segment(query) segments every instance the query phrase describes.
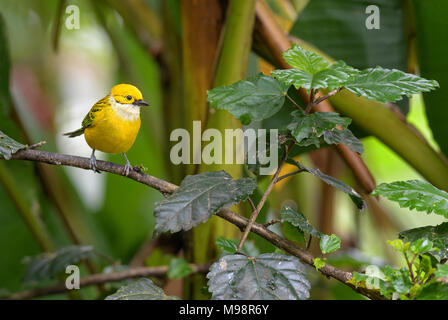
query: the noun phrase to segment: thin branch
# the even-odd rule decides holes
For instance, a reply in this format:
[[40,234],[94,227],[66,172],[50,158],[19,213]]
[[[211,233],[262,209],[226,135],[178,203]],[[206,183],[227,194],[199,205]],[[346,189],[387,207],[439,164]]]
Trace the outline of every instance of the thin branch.
[[294,171],[284,175],[277,178],[276,183],[286,178],[299,173],[306,171],[305,169],[298,169]]
[[[81,168],[90,170],[89,158],[80,157],[35,150],[23,149],[12,155],[11,159],[20,160],[34,161],[57,165],[63,165]],[[288,240],[282,238],[262,225],[254,222],[251,228],[251,231],[267,240],[280,249],[298,258],[308,265],[313,266],[314,257],[308,252],[298,247],[293,243]],[[327,264],[318,270],[324,275],[331,277],[340,281],[354,290],[372,299],[386,299],[378,291],[355,286],[346,282],[352,278],[351,273],[336,268]],[[132,170],[127,177],[157,190],[162,193],[171,194],[178,188],[178,186],[164,180],[139,172]],[[229,210],[220,210],[216,215],[226,220],[241,229],[246,228],[249,223],[249,220]],[[97,161],[97,167],[102,171],[108,172],[123,176],[124,166],[109,162],[103,161]]]
[[309,249],[311,245],[311,244],[313,238],[311,234],[310,233],[306,248],[306,250],[310,250]]
[[310,93],[309,102],[306,108],[305,113],[308,114],[311,112],[315,102],[315,96],[317,92],[317,90],[315,89],[311,89]]
[[304,109],[298,104],[287,94],[286,93],[286,98],[298,109],[304,112]]
[[268,197],[277,181],[277,179],[280,173],[282,168],[286,161],[288,156],[288,152],[294,143],[294,141],[292,141],[289,146],[286,147],[285,154],[281,162],[278,166],[276,171],[267,188],[256,208],[252,213],[248,224],[246,227],[242,237],[239,244],[236,252],[239,253],[241,250],[247,237],[251,230],[251,228],[264,205]]
[[[94,274],[80,279],[80,288],[104,283],[122,281],[122,280],[140,277],[162,277],[168,272],[169,266],[158,266],[156,267],[145,267],[133,268],[124,271],[105,274]],[[65,283],[61,283],[51,286],[33,289],[17,293],[10,296],[9,299],[14,300],[21,300],[34,298],[54,294],[62,293],[69,291],[66,287]],[[194,273],[204,273],[208,272],[211,263],[201,264],[202,265],[191,264],[189,265],[193,272]]]
[[340,92],[343,88],[344,87],[340,87],[336,89],[321,97],[320,97],[313,102],[312,105],[312,106],[316,106],[317,105],[323,101],[331,97]]
[[282,220],[274,219],[273,220],[266,222],[268,223],[263,224],[263,227],[268,228],[268,227],[277,223],[280,223],[281,221]]

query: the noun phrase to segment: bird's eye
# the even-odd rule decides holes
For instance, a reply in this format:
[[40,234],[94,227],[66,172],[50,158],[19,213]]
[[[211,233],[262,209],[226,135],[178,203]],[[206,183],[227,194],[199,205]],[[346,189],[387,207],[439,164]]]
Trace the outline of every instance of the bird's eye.
[[132,97],[133,96],[130,95],[126,96],[126,99],[130,101],[131,99],[132,101]]

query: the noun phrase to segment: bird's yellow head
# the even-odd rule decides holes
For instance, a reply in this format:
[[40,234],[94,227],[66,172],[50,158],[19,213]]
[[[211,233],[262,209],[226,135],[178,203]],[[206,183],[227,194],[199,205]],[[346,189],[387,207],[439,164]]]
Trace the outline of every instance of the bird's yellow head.
[[115,100],[117,102],[121,104],[132,104],[136,106],[148,106],[149,104],[143,100],[142,94],[138,88],[132,85],[128,84],[119,84],[114,86],[111,90],[111,94]]

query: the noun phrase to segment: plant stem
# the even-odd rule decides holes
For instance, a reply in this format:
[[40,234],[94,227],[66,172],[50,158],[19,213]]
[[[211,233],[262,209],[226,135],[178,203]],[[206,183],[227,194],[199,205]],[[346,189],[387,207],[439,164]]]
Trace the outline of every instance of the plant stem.
[[298,170],[291,172],[282,176],[278,177],[276,182],[278,182],[286,178],[299,173],[306,171],[305,169],[298,169]]
[[236,254],[240,252],[257,217],[277,181],[277,179],[281,171],[281,170],[287,159],[289,150],[295,144],[293,140],[286,148],[284,156],[268,186],[266,190],[256,208],[252,213],[248,224],[246,227],[237,249]]
[[287,94],[286,93],[286,97],[290,102],[291,100],[291,102],[295,107],[303,112],[304,112],[303,108],[298,104]]
[[342,87],[340,87],[336,89],[321,97],[320,97],[317,99],[312,103],[312,107],[317,105],[323,101],[333,96],[339,92],[344,88]]

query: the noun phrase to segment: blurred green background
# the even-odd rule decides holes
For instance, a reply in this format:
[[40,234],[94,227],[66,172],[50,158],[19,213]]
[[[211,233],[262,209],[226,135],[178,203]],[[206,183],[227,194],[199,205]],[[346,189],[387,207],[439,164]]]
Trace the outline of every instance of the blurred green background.
[[[177,183],[195,168],[174,166],[169,162],[169,132],[178,127],[190,128],[191,120],[198,119],[211,125],[225,118],[217,115],[208,117],[204,90],[219,82],[214,76],[214,67],[225,53],[216,52],[224,23],[230,19],[229,1],[219,0],[206,1],[180,0],[27,1],[3,0],[0,8],[1,34],[0,52],[1,104],[0,130],[20,142],[30,144],[46,140],[43,150],[89,157],[91,151],[82,137],[68,139],[61,134],[77,129],[88,110],[117,83],[131,83],[139,87],[151,107],[142,110],[142,127],[135,144],[127,155],[133,165],[142,164],[151,175]],[[55,248],[76,244],[88,244],[123,264],[129,264],[141,246],[151,239],[154,225],[153,204],[163,198],[158,192],[128,179],[110,174],[98,174],[75,168],[47,166],[20,161],[0,161],[0,287],[12,293],[28,288],[23,285],[24,257],[41,253],[43,249],[23,218],[26,212],[42,220]],[[352,0],[268,0],[268,4],[275,20],[294,40],[305,41],[335,59],[341,59],[358,68],[380,66],[418,73],[425,77],[439,81],[441,88],[434,93],[402,100],[396,108],[443,158],[448,151],[448,128],[445,124],[448,111],[445,104],[448,76],[446,59],[448,48],[446,18],[448,3],[442,0],[427,1],[387,0],[358,1]],[[322,226],[322,203],[331,202],[331,213],[325,228],[343,238],[343,252],[352,257],[361,257],[368,263],[385,261],[396,265],[400,264],[384,242],[396,238],[398,232],[414,227],[441,223],[441,217],[402,209],[383,198],[378,208],[357,212],[346,196],[338,192],[329,194],[315,178],[300,176],[276,187],[265,216],[272,217],[279,213],[282,203],[294,201],[316,226]],[[402,156],[354,121],[365,147],[364,160],[377,183],[414,179],[431,179],[418,171]],[[326,170],[319,158],[332,163],[331,174],[352,185],[357,185],[354,176],[337,153],[331,149],[298,156],[307,164]],[[324,279],[311,270],[313,299],[348,299],[360,297],[341,284]],[[262,58],[262,51],[254,45],[247,64],[231,60],[224,66],[232,69],[234,64],[245,74],[270,71],[272,67]],[[189,255],[184,244],[183,250],[162,248],[148,254],[145,265],[166,264],[166,257],[185,256],[195,262],[198,255]],[[374,3],[381,9],[381,30],[368,30],[364,24],[367,15],[364,8]],[[65,11],[70,4],[79,8],[80,28],[70,30],[66,24],[71,15]],[[123,164],[122,156],[97,153],[97,158]],[[349,258],[341,257],[339,266],[348,270],[356,269]],[[214,242],[202,243],[192,238],[193,243],[199,250],[214,246]],[[99,298],[95,290],[82,290],[83,299]],[[251,39],[255,4],[253,0],[252,17],[245,26]],[[107,261],[95,260],[93,271],[101,272]],[[168,291],[182,294],[182,285],[176,282]],[[254,238],[266,250],[274,249]],[[83,267],[82,274],[93,272]],[[225,127],[225,121],[216,126]]]

